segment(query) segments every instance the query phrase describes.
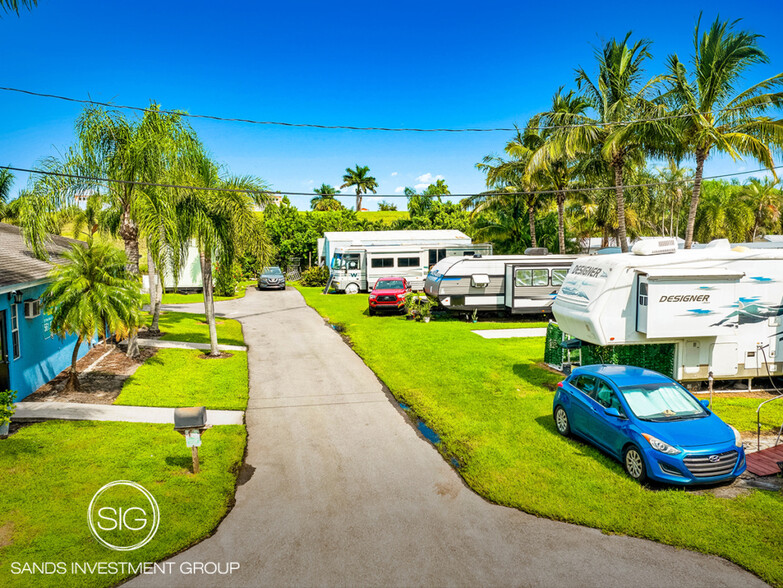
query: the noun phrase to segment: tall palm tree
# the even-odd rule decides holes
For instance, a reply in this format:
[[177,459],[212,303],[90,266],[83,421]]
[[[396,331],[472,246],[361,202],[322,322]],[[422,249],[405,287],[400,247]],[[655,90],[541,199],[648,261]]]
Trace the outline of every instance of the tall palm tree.
[[[200,258],[205,311],[210,337],[210,357],[220,357],[215,320],[212,271],[213,260],[231,267],[243,242],[252,243],[257,247],[256,253],[262,261],[269,252],[264,249],[265,242],[261,218],[253,212],[255,208],[270,203],[266,184],[251,176],[237,177],[224,174],[220,167],[202,150],[193,153],[184,172],[188,174],[190,182],[198,186],[213,189],[209,191],[199,190],[182,190],[178,197],[177,207],[180,224],[180,247],[186,249],[192,239],[197,244]],[[247,190],[247,192],[236,192],[227,190]]]
[[356,212],[361,211],[362,195],[370,192],[377,193],[376,189],[378,184],[375,178],[369,175],[369,166],[359,166],[358,163],[354,169],[346,168],[346,173],[343,177],[344,184],[339,187],[344,188],[355,187],[356,195]]
[[725,238],[733,242],[743,241],[752,230],[754,219],[754,209],[736,196],[739,187],[722,180],[705,183],[701,205],[698,209],[696,219],[696,229],[694,235],[699,241],[704,242],[719,238]]
[[628,251],[623,177],[628,165],[640,167],[646,155],[660,156],[666,154],[674,139],[674,131],[666,120],[656,120],[665,114],[665,106],[653,101],[652,92],[660,80],[655,78],[643,83],[644,62],[652,57],[649,51],[651,41],[639,40],[631,46],[629,32],[620,42],[613,38],[595,53],[598,67],[597,77],[592,79],[582,67],[577,69],[576,82],[593,111],[592,117],[581,110],[542,113],[538,118],[546,126],[554,126],[547,138],[546,144],[532,164],[534,169],[541,169],[546,161],[571,160],[598,152],[612,172],[617,212],[618,238],[623,251]]
[[753,65],[769,62],[769,58],[758,44],[759,35],[734,29],[738,21],[730,22],[717,18],[707,31],[700,32],[701,15],[695,27],[694,38],[693,72],[689,72],[676,54],[669,57],[667,80],[671,87],[670,99],[678,108],[677,114],[686,115],[676,119],[681,148],[690,152],[695,158],[696,164],[690,206],[686,228],[685,247],[690,248],[693,240],[695,219],[700,197],[704,163],[714,151],[728,153],[734,160],[748,155],[773,171],[774,163],[770,145],[783,146],[783,120],[775,120],[762,114],[783,105],[783,72],[764,80],[739,93],[735,90],[746,70]]
[[65,390],[79,390],[79,384],[76,365],[80,346],[85,341],[90,342],[93,338],[104,336],[108,332],[126,334],[136,328],[141,320],[139,308],[141,298],[138,278],[127,270],[127,259],[122,251],[108,244],[92,243],[85,247],[74,243],[71,250],[63,253],[66,263],[56,266],[50,273],[51,282],[43,296],[43,301],[47,312],[52,315],[51,332],[62,337],[76,333],[77,339],[72,354],[71,368]]
[[334,196],[340,192],[333,187],[324,183],[320,187],[313,190],[317,196],[311,199],[310,202],[312,210],[317,211],[321,211],[338,210],[344,208],[342,204]]
[[668,236],[679,236],[680,207],[683,200],[683,188],[691,179],[691,169],[681,167],[674,159],[669,158],[666,166],[656,170],[656,180],[662,184],[659,189],[659,216],[661,221],[660,228],[661,235],[667,235],[666,219],[668,215]]

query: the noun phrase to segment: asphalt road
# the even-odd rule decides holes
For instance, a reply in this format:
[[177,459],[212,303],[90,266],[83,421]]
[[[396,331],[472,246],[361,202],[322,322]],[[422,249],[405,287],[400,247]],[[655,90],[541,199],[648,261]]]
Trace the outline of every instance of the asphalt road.
[[604,535],[599,531],[544,519],[488,503],[465,486],[460,477],[420,435],[385,392],[373,373],[295,290],[260,292],[250,289],[244,299],[219,303],[218,312],[241,321],[249,348],[250,398],[247,414],[248,440],[247,463],[234,507],[212,537],[171,559],[179,571],[181,562],[238,562],[241,567],[230,575],[149,575],[133,580],[135,585],[174,586],[619,586],[623,587],[702,586],[764,586],[759,579],[722,559],[628,537]]

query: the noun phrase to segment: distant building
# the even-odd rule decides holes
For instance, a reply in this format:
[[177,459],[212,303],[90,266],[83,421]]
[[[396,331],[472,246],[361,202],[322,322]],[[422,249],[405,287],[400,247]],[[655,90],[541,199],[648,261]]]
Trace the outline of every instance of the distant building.
[[[45,314],[40,303],[40,298],[49,282],[48,274],[53,264],[37,260],[27,248],[19,228],[0,222],[0,390],[10,389],[17,391],[17,401],[23,399],[70,365],[76,335],[61,339],[50,332],[51,316]],[[54,235],[48,247],[51,258],[55,263],[61,259],[60,255],[78,241]],[[80,348],[79,357],[85,356],[89,347],[85,345]]]
[[255,207],[256,212],[262,212],[267,205],[272,204],[279,206],[282,204],[283,196],[279,194],[268,194],[269,199],[269,204],[264,204]]

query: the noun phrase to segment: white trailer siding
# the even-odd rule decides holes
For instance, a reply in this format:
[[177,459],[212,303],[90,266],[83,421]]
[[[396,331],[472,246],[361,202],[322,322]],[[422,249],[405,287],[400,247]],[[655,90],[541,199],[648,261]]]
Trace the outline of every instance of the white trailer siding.
[[656,343],[672,343],[676,345],[676,377],[685,380],[704,380],[711,371],[716,378],[749,378],[779,373],[783,366],[778,360],[781,350],[783,303],[783,250],[757,250],[718,248],[706,248],[651,256],[620,254],[584,259],[572,267],[553,306],[553,312],[560,327],[567,334],[597,345],[614,345]]

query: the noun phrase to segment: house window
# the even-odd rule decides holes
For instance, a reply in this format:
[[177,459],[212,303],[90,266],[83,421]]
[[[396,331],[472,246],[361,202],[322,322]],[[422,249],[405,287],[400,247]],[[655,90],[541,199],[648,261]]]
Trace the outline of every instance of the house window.
[[394,258],[373,258],[371,262],[371,268],[385,268],[394,266]]
[[552,286],[561,286],[563,283],[568,272],[568,269],[552,269]]
[[13,359],[18,359],[20,356],[20,340],[19,335],[18,312],[18,305],[14,304],[11,307],[11,321]]
[[639,282],[639,306],[648,306],[648,284],[645,282]]
[[397,263],[398,267],[420,267],[420,257],[406,257],[404,258],[398,258]]

